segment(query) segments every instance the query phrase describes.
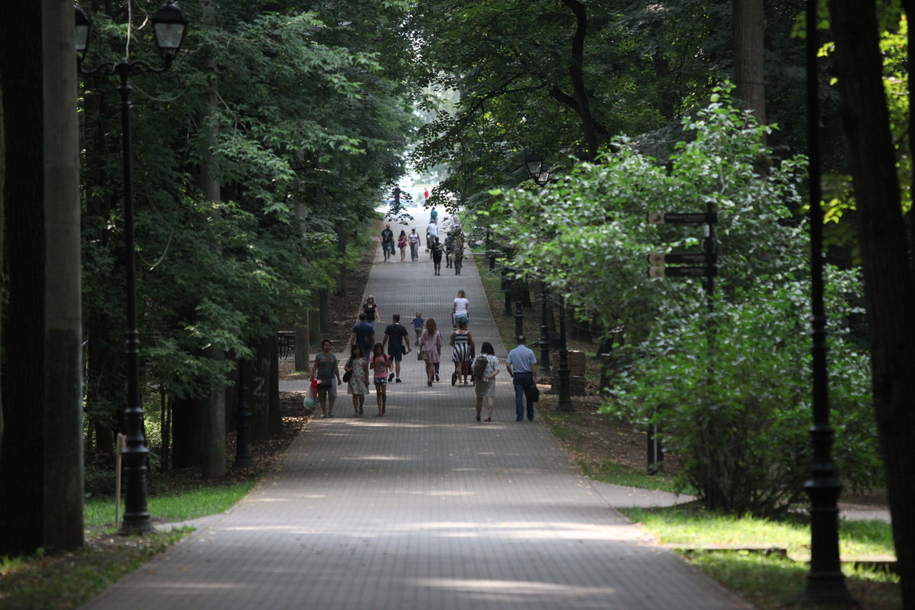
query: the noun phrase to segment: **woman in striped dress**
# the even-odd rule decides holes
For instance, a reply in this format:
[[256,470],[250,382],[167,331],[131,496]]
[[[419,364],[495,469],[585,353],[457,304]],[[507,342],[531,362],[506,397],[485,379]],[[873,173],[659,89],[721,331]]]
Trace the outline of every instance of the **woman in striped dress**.
[[471,374],[470,369],[471,354],[474,349],[474,343],[468,328],[467,320],[460,320],[458,323],[458,328],[451,333],[450,344],[453,348],[452,359],[455,365],[455,371],[452,375],[452,385],[454,386],[457,382],[459,377],[463,377],[463,386],[469,385],[468,378]]

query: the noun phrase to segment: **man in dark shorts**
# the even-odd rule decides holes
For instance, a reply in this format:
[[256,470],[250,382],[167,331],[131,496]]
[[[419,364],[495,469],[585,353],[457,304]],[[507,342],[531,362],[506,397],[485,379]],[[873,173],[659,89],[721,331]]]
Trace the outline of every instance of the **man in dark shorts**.
[[401,362],[403,355],[412,351],[409,345],[409,335],[408,330],[404,326],[400,324],[400,314],[394,314],[392,318],[392,323],[387,326],[384,335],[384,339],[383,343],[387,349],[387,353],[391,356],[394,361],[394,372],[390,373],[388,380],[390,382],[396,376],[396,382],[401,382],[400,376]]
[[394,233],[390,228],[390,224],[387,224],[385,229],[381,232],[381,239],[384,258],[384,262],[389,262],[390,257],[394,252],[395,247],[394,240]]
[[363,354],[367,354],[371,355],[374,342],[374,326],[367,321],[367,315],[363,312],[359,314],[359,322],[352,327],[352,332],[349,344],[350,349],[354,345],[358,345],[362,348]]

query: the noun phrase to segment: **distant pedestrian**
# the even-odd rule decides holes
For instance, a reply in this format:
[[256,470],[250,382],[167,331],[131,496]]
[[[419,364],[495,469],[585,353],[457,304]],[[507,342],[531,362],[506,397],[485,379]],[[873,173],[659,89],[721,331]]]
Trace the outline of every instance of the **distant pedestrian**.
[[426,320],[425,329],[421,335],[419,342],[421,351],[424,350],[426,354],[425,364],[428,386],[432,385],[433,379],[439,381],[438,370],[441,355],[442,339],[434,318],[430,318]]
[[391,364],[389,356],[384,353],[383,345],[379,342],[374,345],[371,359],[369,365],[373,372],[373,379],[375,387],[378,410],[377,416],[381,416],[385,414],[386,410],[386,387]]
[[337,394],[337,384],[342,383],[339,371],[337,357],[330,351],[331,345],[331,340],[325,339],[321,341],[321,352],[317,354],[312,364],[311,379],[318,381],[318,393],[317,398],[322,410],[322,417],[332,418],[334,405]]
[[361,417],[363,413],[365,395],[368,390],[368,384],[369,372],[368,361],[365,357],[362,348],[357,345],[352,345],[350,352],[350,357],[344,368],[345,372],[352,372],[349,380],[347,383],[347,393],[353,395],[354,416]]
[[381,243],[383,251],[384,261],[389,262],[390,257],[394,252],[394,233],[390,228],[390,224],[387,224],[385,229],[381,232]]
[[449,233],[446,237],[443,243],[445,252],[446,268],[452,268],[452,256],[454,239],[453,235]]
[[351,328],[351,337],[349,343],[350,347],[357,345],[362,349],[364,354],[371,353],[371,349],[374,343],[374,327],[368,323],[366,314],[363,312],[359,314],[359,321]]
[[420,235],[416,233],[416,229],[412,227],[408,240],[410,246],[411,252],[411,259],[414,263],[418,260],[419,256],[419,248],[421,245]]
[[463,321],[469,324],[469,301],[464,290],[459,290],[456,297],[453,301],[453,317],[454,325],[457,326],[462,321]]
[[388,355],[392,358],[394,366],[394,371],[390,373],[388,381],[389,382],[396,377],[396,383],[401,383],[400,379],[401,363],[403,356],[411,351],[409,344],[409,334],[406,328],[400,324],[400,314],[394,314],[392,317],[392,323],[387,326],[384,335],[383,343],[387,348]]
[[434,265],[434,275],[440,275],[442,257],[443,255],[443,247],[440,242],[438,237],[434,237],[432,245],[432,257]]
[[455,275],[459,275],[461,271],[464,254],[464,241],[462,232],[459,227],[455,232],[452,244],[452,256],[454,260]]
[[362,307],[363,311],[366,315],[366,319],[374,328],[376,320],[380,320],[381,315],[373,295],[368,295],[366,302]]
[[471,334],[467,329],[467,322],[464,320],[458,323],[458,328],[451,333],[450,344],[453,348],[452,353],[452,358],[455,368],[451,380],[451,385],[454,386],[460,378],[463,386],[469,385],[468,378],[471,374],[470,365],[472,352],[475,348]]
[[427,249],[431,249],[432,240],[438,236],[438,228],[437,221],[433,219],[427,226]]
[[408,243],[406,232],[403,229],[400,233],[398,240],[398,247],[400,251],[401,258],[401,262],[404,262],[405,258],[405,253]]
[[491,342],[484,342],[481,347],[481,352],[473,361],[476,401],[475,407],[476,411],[476,421],[481,421],[481,414],[484,397],[487,403],[487,416],[484,422],[491,422],[494,407],[495,387],[495,378],[500,371],[499,361],[494,354],[494,350]]
[[516,413],[516,421],[522,421],[525,414],[524,401],[526,398],[527,416],[529,420],[534,420],[534,409],[530,394],[537,382],[537,378],[534,365],[537,361],[535,354],[525,344],[525,338],[522,334],[516,337],[517,347],[509,352],[506,362],[508,372],[512,376],[515,395]]
[[424,321],[422,317],[422,312],[417,311],[413,320],[411,321],[413,325],[415,333],[416,340],[415,345],[417,348],[419,345],[419,340],[423,330],[424,325]]

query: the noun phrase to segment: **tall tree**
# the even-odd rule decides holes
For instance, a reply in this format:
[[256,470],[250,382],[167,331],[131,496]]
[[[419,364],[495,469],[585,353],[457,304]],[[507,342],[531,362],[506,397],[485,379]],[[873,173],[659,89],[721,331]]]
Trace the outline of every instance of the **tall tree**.
[[5,436],[0,453],[0,553],[25,554],[42,547],[52,550],[73,549],[83,543],[82,398],[79,239],[79,186],[73,15],[72,5],[58,0],[44,0],[17,7],[5,2],[0,9],[0,72],[3,76],[4,138],[4,198],[9,256],[5,264],[9,296],[3,332],[5,360],[2,383]]
[[885,464],[887,489],[898,561],[904,608],[915,608],[915,485],[911,476],[915,469],[915,388],[915,324],[908,309],[915,298],[915,275],[909,255],[911,245],[905,231],[899,181],[882,74],[876,0],[830,0],[841,114],[849,146],[849,157],[856,203],[860,218],[859,239],[865,283],[865,298],[872,363],[873,391],[880,442]]

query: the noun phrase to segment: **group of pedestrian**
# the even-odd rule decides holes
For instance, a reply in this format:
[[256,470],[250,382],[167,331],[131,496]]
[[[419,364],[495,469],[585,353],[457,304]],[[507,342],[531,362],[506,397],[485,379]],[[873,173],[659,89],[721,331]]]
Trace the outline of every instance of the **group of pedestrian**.
[[[344,367],[344,377],[340,376],[337,359],[330,351],[331,341],[324,340],[312,366],[312,379],[318,380],[318,395],[323,417],[332,417],[337,385],[347,383],[347,391],[353,398],[354,416],[363,416],[365,395],[370,392],[370,381],[374,384],[379,417],[386,414],[387,385],[392,382],[401,383],[401,365],[403,357],[412,351],[409,332],[400,322],[400,314],[392,314],[392,322],[386,326],[382,341],[376,340],[375,322],[382,316],[373,295],[369,295],[361,309],[358,322],[351,328],[350,355]],[[464,290],[459,290],[452,304],[452,330],[449,341],[454,369],[451,378],[451,385],[475,386],[476,421],[491,422],[495,392],[495,380],[501,370],[491,342],[482,342],[479,355],[475,353],[476,346],[469,328],[469,301]],[[534,352],[526,347],[524,336],[517,336],[517,346],[507,355],[506,365],[514,390],[517,421],[533,420],[537,378],[534,366],[537,362]],[[443,338],[434,318],[424,319],[418,310],[411,322],[414,330],[419,359],[424,361],[427,387],[440,380]],[[435,274],[440,275],[442,255],[447,249],[439,242],[437,220],[434,216],[427,229],[427,245],[433,259]],[[453,254],[455,271],[459,275],[463,253],[463,236],[459,226],[447,238],[450,268]],[[410,246],[412,260],[416,262],[421,241],[414,227],[409,235],[402,230],[396,243],[404,262],[406,246]],[[395,251],[394,235],[388,224],[382,234],[383,259],[388,262]],[[484,402],[487,407],[487,417],[481,418]]]
[[[437,214],[434,214],[426,230],[426,252],[430,253],[433,263],[435,275],[441,275],[441,269],[442,257],[446,258],[447,268],[455,268],[455,273],[459,275],[464,255],[464,245],[463,234],[459,225],[454,226],[442,243],[438,235]],[[381,234],[381,242],[384,261],[389,263],[399,247],[401,262],[405,262],[406,248],[410,248],[411,262],[419,261],[419,249],[422,245],[422,240],[414,227],[408,235],[404,229],[396,239],[388,223]]]

